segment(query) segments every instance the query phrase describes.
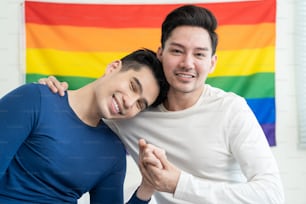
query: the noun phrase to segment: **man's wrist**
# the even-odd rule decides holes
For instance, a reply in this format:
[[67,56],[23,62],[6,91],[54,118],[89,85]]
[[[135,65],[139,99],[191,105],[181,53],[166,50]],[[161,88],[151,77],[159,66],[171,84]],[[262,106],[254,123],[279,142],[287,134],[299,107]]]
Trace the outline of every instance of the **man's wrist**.
[[139,186],[136,192],[137,199],[138,197],[141,200],[147,201],[151,199],[151,197],[155,191],[154,188],[148,186],[144,186],[143,184]]

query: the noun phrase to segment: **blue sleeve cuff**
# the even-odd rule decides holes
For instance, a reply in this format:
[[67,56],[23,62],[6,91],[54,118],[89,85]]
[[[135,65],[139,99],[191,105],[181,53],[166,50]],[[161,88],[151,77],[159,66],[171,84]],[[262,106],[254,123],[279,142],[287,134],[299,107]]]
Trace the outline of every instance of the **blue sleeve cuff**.
[[140,199],[136,196],[136,193],[138,189],[137,189],[133,194],[129,201],[128,200],[127,204],[148,204],[151,199],[145,201]]

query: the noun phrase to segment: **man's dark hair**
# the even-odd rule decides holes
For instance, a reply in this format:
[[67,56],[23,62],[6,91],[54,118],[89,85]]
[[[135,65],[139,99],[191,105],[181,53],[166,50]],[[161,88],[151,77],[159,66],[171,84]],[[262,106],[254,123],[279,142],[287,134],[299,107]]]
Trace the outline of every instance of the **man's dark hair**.
[[169,38],[171,34],[174,29],[180,26],[191,26],[200,27],[208,31],[211,41],[212,51],[212,55],[215,55],[216,49],[218,42],[218,36],[215,31],[217,27],[217,22],[216,18],[212,13],[212,12],[205,8],[193,5],[184,5],[174,10],[167,15],[162,25],[162,29],[161,44],[163,49],[165,45],[165,41]]
[[150,69],[155,77],[157,81],[160,91],[158,96],[151,106],[155,107],[164,101],[167,96],[168,88],[169,90],[169,85],[164,74],[162,65],[158,58],[157,57],[155,52],[151,50],[144,48],[145,49],[140,49],[133,52],[129,54],[121,59],[122,63],[122,71],[125,71],[129,69],[133,69],[137,71],[143,67],[144,65]]

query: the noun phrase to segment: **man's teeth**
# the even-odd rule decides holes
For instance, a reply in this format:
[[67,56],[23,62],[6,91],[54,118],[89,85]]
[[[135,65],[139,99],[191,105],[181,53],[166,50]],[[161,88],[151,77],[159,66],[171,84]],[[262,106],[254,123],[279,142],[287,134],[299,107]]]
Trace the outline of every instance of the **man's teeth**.
[[194,76],[182,74],[178,74],[178,76],[189,78],[192,78]]
[[120,112],[119,107],[116,101],[114,100],[113,99],[115,109],[118,114],[119,110]]

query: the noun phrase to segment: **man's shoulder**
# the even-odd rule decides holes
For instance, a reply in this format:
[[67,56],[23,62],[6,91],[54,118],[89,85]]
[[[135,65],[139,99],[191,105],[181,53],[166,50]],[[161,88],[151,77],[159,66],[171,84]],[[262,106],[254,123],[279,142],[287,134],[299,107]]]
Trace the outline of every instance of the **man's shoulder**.
[[21,100],[30,100],[34,98],[35,98],[36,95],[38,95],[39,91],[38,92],[37,84],[31,83],[27,83],[29,84],[24,84],[19,86],[16,88],[12,90],[2,98],[14,98],[14,100],[20,99]]
[[225,102],[242,104],[240,103],[246,103],[246,102],[245,98],[241,96],[236,93],[228,91],[226,91],[220,88],[211,86],[212,85],[206,85],[205,88],[205,94],[203,94],[203,98],[219,101],[219,100]]
[[34,83],[27,83],[25,84],[24,84],[15,89],[15,91],[25,93],[25,94],[27,93],[29,94],[48,93],[52,94],[51,90],[48,87],[48,86],[40,84]]

